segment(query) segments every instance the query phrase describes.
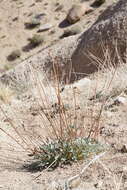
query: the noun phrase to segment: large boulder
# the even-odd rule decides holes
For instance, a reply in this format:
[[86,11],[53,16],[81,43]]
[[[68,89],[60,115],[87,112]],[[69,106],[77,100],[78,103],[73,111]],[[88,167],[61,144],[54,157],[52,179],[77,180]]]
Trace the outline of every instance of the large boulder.
[[66,18],[69,23],[72,24],[73,24],[80,20],[83,15],[92,11],[93,10],[92,7],[88,6],[88,4],[87,3],[83,3],[81,4],[77,4],[73,5],[71,9],[69,11],[67,15],[67,18]]
[[[105,53],[107,49],[113,63],[115,64],[119,62],[119,58],[123,58],[120,60],[126,62],[126,55],[127,34],[127,0],[119,0],[118,3],[110,7],[100,15],[98,19],[92,27],[81,35],[80,38],[81,41],[73,54],[72,58],[72,62],[73,70],[77,73],[84,73],[89,74],[97,70],[99,65],[95,64],[95,60],[97,57],[97,60],[101,60],[102,64],[105,57]],[[91,59],[94,55],[94,60]],[[90,54],[93,55],[93,56],[90,56]]]

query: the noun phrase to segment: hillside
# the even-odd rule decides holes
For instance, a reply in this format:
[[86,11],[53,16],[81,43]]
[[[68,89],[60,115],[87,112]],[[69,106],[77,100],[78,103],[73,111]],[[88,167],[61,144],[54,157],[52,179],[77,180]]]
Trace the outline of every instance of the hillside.
[[[25,59],[36,54],[40,50],[44,49],[48,46],[53,45],[56,41],[60,41],[60,38],[63,34],[65,29],[80,28],[77,32],[80,32],[88,29],[96,20],[99,14],[106,9],[106,7],[112,4],[114,0],[107,1],[101,6],[97,8],[94,8],[94,11],[88,14],[83,16],[81,20],[73,25],[69,25],[66,21],[64,21],[67,15],[69,10],[72,6],[72,4],[79,3],[81,2],[78,0],[51,0],[53,1],[41,0],[38,1],[34,0],[26,0],[28,1],[20,0],[8,0],[8,2],[2,0],[0,3],[0,25],[1,23],[0,32],[0,43],[1,61],[0,68],[1,72],[9,69],[21,62]],[[46,24],[50,25],[49,29],[45,31],[38,33],[40,35],[43,37],[44,41],[40,46],[33,49],[27,47],[29,43],[28,39],[38,32],[38,26],[31,28],[27,28],[26,23],[32,22],[40,22],[42,27]],[[8,57],[14,50],[19,50],[21,55],[20,58],[12,61],[8,61]],[[91,5],[94,0],[84,1],[84,2]]]
[[[95,6],[93,0],[87,0],[80,2],[77,0],[54,0],[50,1],[46,0],[8,0],[8,3],[4,0],[0,4],[1,28],[0,32],[1,52],[0,101],[0,189],[5,190],[113,190],[127,190],[127,124],[127,65],[120,48],[125,43],[126,34],[127,30],[126,25],[123,21],[127,14],[126,10],[127,6],[126,0],[109,1],[107,0],[99,6]],[[85,4],[88,14],[78,14],[82,17],[74,24],[69,24],[65,19],[70,9],[74,3],[78,3]],[[38,33],[40,24],[33,28],[28,28],[28,24],[31,19],[35,19],[35,15],[41,17],[41,25],[50,23],[51,28]],[[28,39],[36,33],[42,36],[44,41],[38,46],[26,48],[29,42]],[[106,38],[107,42],[112,45],[112,41],[113,35],[121,41],[115,46],[106,46],[106,44],[101,43],[100,36]],[[7,60],[7,56],[16,49],[20,50],[21,55],[14,60]],[[112,32],[116,25],[115,18],[117,18],[120,25],[119,30],[120,34],[116,31]],[[70,31],[65,38],[65,29]],[[71,31],[73,27],[76,27],[76,33]],[[103,24],[100,31],[98,29],[103,20]],[[85,55],[89,50],[93,50],[90,54]],[[97,51],[98,46],[102,51]],[[92,56],[87,61],[88,55]],[[110,33],[109,39],[106,35]],[[92,70],[87,70],[87,66]],[[97,69],[92,69],[94,65]],[[77,31],[81,26],[81,30]],[[123,52],[127,49],[123,48]]]

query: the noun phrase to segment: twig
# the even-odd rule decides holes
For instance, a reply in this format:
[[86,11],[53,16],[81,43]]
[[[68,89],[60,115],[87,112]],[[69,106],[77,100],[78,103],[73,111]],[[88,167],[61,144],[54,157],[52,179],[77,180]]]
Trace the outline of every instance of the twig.
[[81,171],[79,174],[74,176],[70,178],[66,181],[65,180],[64,190],[69,190],[69,187],[72,182],[77,179],[81,177],[87,168],[101,157],[105,155],[104,154],[107,152],[104,152],[96,156],[95,157],[95,158],[88,163]]
[[[59,156],[44,170],[46,171],[58,160],[60,156]],[[41,176],[42,174],[43,173],[40,174],[34,178],[34,180]]]

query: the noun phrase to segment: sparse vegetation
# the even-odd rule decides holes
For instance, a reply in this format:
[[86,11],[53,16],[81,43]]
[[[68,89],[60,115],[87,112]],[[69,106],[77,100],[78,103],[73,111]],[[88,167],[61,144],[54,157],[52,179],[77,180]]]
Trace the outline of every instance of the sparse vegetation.
[[[30,154],[33,158],[32,162],[26,164],[25,167],[29,170],[33,171],[42,170],[46,168],[53,169],[64,164],[70,164],[77,161],[85,159],[94,154],[97,154],[105,149],[100,143],[96,140],[98,135],[99,129],[99,124],[101,117],[102,109],[97,113],[97,117],[93,116],[90,130],[88,134],[86,133],[84,124],[79,125],[78,121],[81,109],[78,113],[77,108],[77,104],[75,91],[71,90],[73,95],[72,100],[74,103],[74,108],[71,110],[65,109],[65,104],[60,92],[60,83],[59,79],[58,68],[53,65],[55,78],[54,80],[56,85],[55,93],[56,93],[57,102],[52,106],[53,110],[48,108],[50,103],[46,94],[47,89],[43,86],[42,82],[39,77],[35,72],[33,75],[36,82],[36,87],[41,99],[41,103],[44,107],[41,112],[42,123],[44,122],[44,127],[48,133],[46,137],[46,141],[42,140],[42,145],[35,148],[32,154]],[[43,120],[45,117],[45,122]]]
[[94,140],[82,138],[78,138],[70,142],[70,138],[68,141],[62,141],[62,139],[58,140],[60,141],[52,142],[48,142],[48,143],[41,146],[39,151],[34,157],[35,162],[34,160],[31,164],[26,164],[25,166],[28,170],[35,171],[40,171],[46,168],[46,169],[49,168],[49,170],[54,169],[58,166],[61,166],[67,164],[71,164],[71,163],[86,159],[92,155],[92,156],[97,154],[102,151],[104,151],[104,147],[100,144]]
[[34,37],[27,39],[29,40],[32,47],[34,47],[38,46],[44,42],[44,39],[42,35],[36,34],[34,35],[32,36]]
[[[80,110],[80,106],[78,105],[77,98],[76,88],[72,84],[72,88],[71,105],[69,101],[65,103],[61,91],[60,78],[59,74],[59,70],[57,66],[57,59],[55,59],[56,63],[53,66],[54,69],[53,72],[54,87],[56,96],[56,102],[50,106],[49,96],[47,94],[47,88],[44,86],[41,73],[40,74],[36,72],[32,66],[31,71],[31,76],[35,85],[34,89],[39,95],[39,97],[34,99],[36,105],[42,107],[38,114],[40,115],[41,119],[40,127],[38,132],[39,138],[36,138],[29,133],[23,125],[24,129],[23,133],[19,132],[19,127],[15,126],[15,122],[13,122],[6,117],[5,116],[6,120],[8,120],[11,127],[18,137],[17,140],[7,132],[6,133],[6,129],[1,127],[1,131],[5,133],[19,144],[27,153],[31,158],[31,159],[24,164],[24,168],[31,172],[41,171],[45,169],[48,171],[51,171],[58,167],[64,167],[68,164],[70,165],[77,162],[83,163],[81,162],[86,159],[94,160],[98,157],[100,152],[104,152],[108,147],[98,141],[98,137],[100,134],[100,129],[104,127],[103,118],[103,113],[107,100],[121,93],[119,92],[125,89],[125,84],[121,87],[120,91],[113,86],[113,90],[111,87],[112,82],[114,78],[118,85],[119,74],[118,76],[116,68],[111,67],[110,58],[106,60],[110,66],[108,74],[108,80],[107,76],[104,64],[103,71],[103,78],[100,72],[96,73],[96,82],[100,82],[99,78],[104,79],[103,83],[100,88],[94,84],[95,96],[87,97],[90,104],[89,105]],[[121,150],[122,154],[126,154],[126,147],[124,146]],[[89,164],[86,167],[84,166],[81,172],[89,168]],[[85,123],[81,119],[81,123],[78,122],[83,116],[85,121]],[[48,134],[43,135],[43,133],[45,130]],[[0,108],[4,115],[4,117],[6,113]],[[73,178],[70,178],[69,183],[70,184]],[[122,74],[121,80],[125,78]],[[80,172],[77,176],[80,178]],[[107,167],[103,165],[104,169]],[[69,108],[67,104],[67,103],[69,103]],[[96,61],[95,58],[94,56],[94,61]],[[101,162],[98,161],[99,165]],[[79,94],[78,98],[81,96]],[[79,102],[82,104],[84,102]],[[36,132],[34,130],[34,135]],[[108,92],[109,94],[107,98]]]
[[[19,0],[5,1],[1,0],[0,5],[1,15],[0,24],[1,41],[0,98],[0,168],[0,189],[18,189],[65,190],[94,189],[123,190],[127,188],[127,169],[126,165],[127,161],[127,108],[127,79],[126,38],[126,17],[127,5],[126,0],[81,0],[80,2],[73,0],[68,1],[60,0],[46,1],[40,0],[35,0],[35,2]],[[72,16],[76,13],[76,18],[71,23],[79,22],[78,24],[70,25],[66,18],[67,11],[73,6],[72,3],[79,4],[83,7],[79,7],[79,12],[72,11]],[[15,49],[20,48],[22,54],[22,59],[17,60],[21,55],[16,52],[9,52]],[[4,72],[20,61],[24,62],[9,71]],[[84,29],[83,33],[63,40],[58,39],[78,34]],[[111,7],[110,5],[118,1],[118,5]],[[29,22],[25,24],[26,29],[23,24],[28,20]],[[110,7],[105,12],[106,6]],[[91,10],[94,12],[88,15]],[[83,8],[83,14],[81,14],[82,8]],[[26,39],[30,40],[26,43]]]

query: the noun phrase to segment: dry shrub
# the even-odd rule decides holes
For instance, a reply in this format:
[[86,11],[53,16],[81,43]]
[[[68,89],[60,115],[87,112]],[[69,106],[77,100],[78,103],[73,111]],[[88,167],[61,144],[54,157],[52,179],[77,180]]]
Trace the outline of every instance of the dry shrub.
[[[114,79],[116,79],[118,75],[117,68],[113,66],[108,51],[105,51],[105,59],[104,61],[97,59],[94,55],[90,55],[93,62],[98,65],[98,71],[95,75],[95,80],[92,87],[90,87],[90,91],[87,95],[86,100],[86,105],[84,113],[82,109],[78,109],[78,101],[79,97],[76,93],[73,87],[69,104],[71,103],[71,110],[67,105],[61,92],[62,91],[60,78],[59,73],[59,65],[57,68],[57,62],[53,64],[53,74],[54,78],[53,83],[53,87],[49,82],[47,76],[41,76],[31,65],[31,74],[34,92],[35,91],[36,105],[41,108],[38,113],[40,117],[40,121],[39,130],[35,130],[33,137],[30,132],[26,127],[23,133],[20,132],[18,127],[11,121],[9,120],[11,126],[20,140],[19,141],[9,134],[7,134],[5,129],[0,128],[4,132],[24,148],[29,154],[33,159],[31,164],[31,162],[25,165],[28,169],[33,170],[41,170],[45,168],[54,168],[62,164],[73,163],[71,162],[81,160],[87,158],[92,154],[96,154],[99,152],[104,150],[104,147],[98,142],[98,138],[100,134],[100,130],[103,122],[103,112],[106,105],[108,101],[112,95],[112,86]],[[105,75],[105,70],[110,70],[109,71],[110,76]],[[103,75],[103,80],[100,81],[100,76]],[[99,104],[96,104],[99,96]],[[3,114],[5,115],[4,111],[2,110]],[[107,69],[107,63],[109,64]]]
[[32,47],[34,47],[38,46],[44,42],[44,37],[38,34],[34,34],[36,35],[32,35],[34,36],[28,39]]
[[[37,98],[38,105],[42,108],[40,114],[42,121],[42,134],[44,129],[47,133],[43,139],[43,141],[35,153],[31,154],[34,158],[34,162],[24,165],[30,170],[36,170],[49,169],[53,169],[63,164],[70,164],[73,162],[87,158],[91,155],[95,155],[106,148],[100,144],[97,139],[100,131],[100,127],[102,118],[103,106],[102,106],[97,110],[96,108],[96,114],[94,109],[89,110],[86,106],[86,112],[84,117],[82,113],[82,110],[78,108],[77,97],[75,90],[75,88],[72,88],[71,101],[72,101],[70,110],[69,106],[70,102],[67,103],[61,93],[61,88],[59,72],[59,66],[57,69],[57,63],[53,64],[54,81],[53,79],[54,87],[54,94],[53,94],[55,101],[51,105],[51,98],[52,94],[46,92],[51,90],[49,83],[47,78],[47,89],[44,85],[43,81],[32,67],[32,75],[36,88],[36,90],[39,94],[39,98]],[[91,128],[87,129],[87,123],[83,121],[86,117]],[[77,122],[83,117],[82,122]],[[92,106],[94,108],[94,100]]]

